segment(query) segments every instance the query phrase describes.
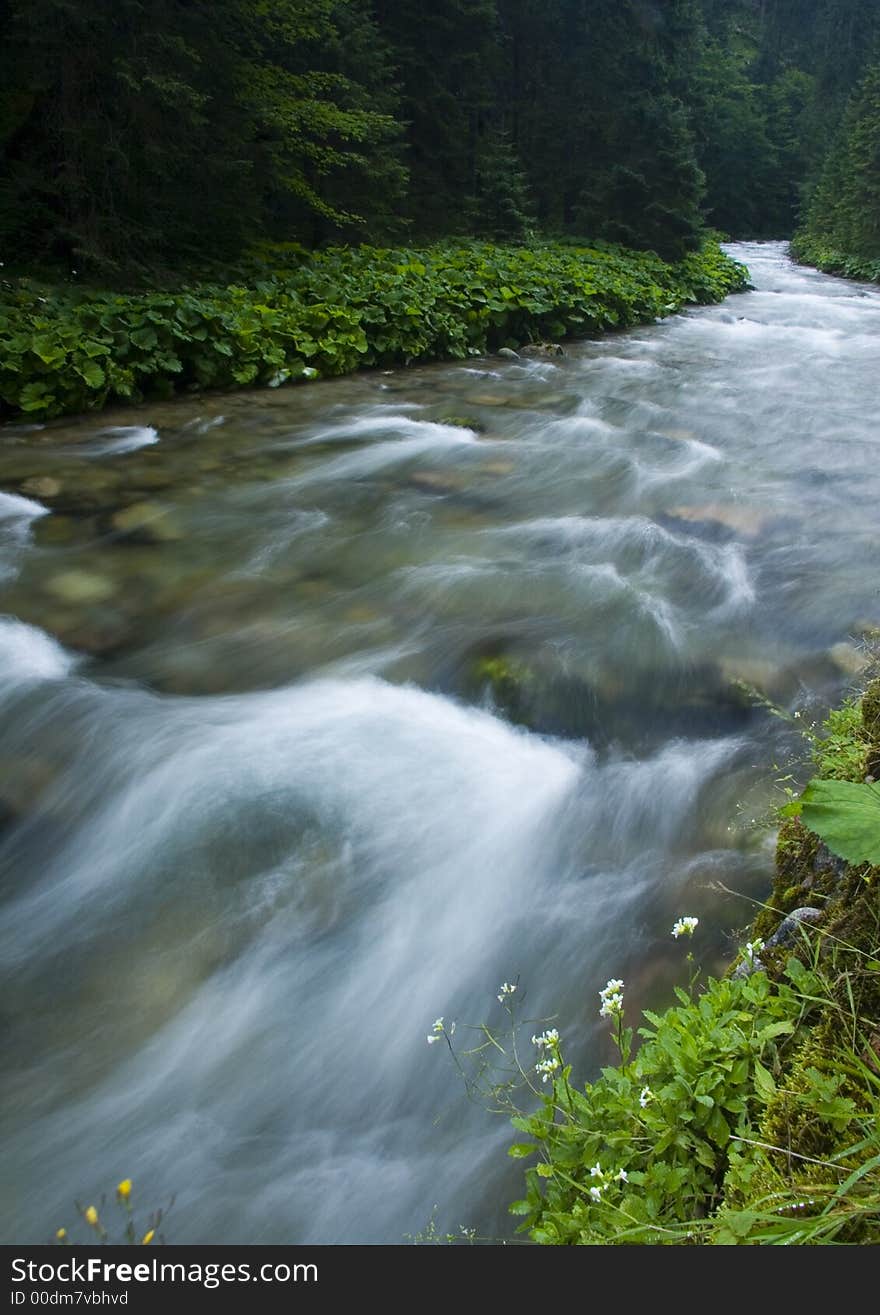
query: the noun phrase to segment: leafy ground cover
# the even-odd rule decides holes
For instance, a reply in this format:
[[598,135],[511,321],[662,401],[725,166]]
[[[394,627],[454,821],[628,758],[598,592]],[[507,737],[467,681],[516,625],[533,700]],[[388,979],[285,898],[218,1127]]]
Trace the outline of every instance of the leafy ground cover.
[[710,303],[747,286],[747,271],[712,242],[672,266],[653,254],[607,245],[544,242],[526,246],[440,245],[423,250],[344,247],[310,253],[298,247],[266,248],[239,271],[234,282],[189,285],[177,291],[126,295],[72,286],[46,288],[26,279],[0,284],[0,416],[22,414],[38,419],[97,409],[113,401],[139,401],[184,390],[241,388],[340,375],[359,368],[474,355],[547,338],[583,337],[667,316],[688,304]]

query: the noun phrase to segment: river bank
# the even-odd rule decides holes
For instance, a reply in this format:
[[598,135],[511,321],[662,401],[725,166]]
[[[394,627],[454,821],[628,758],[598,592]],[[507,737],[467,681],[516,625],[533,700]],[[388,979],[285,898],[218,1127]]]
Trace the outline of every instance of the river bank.
[[[880,1231],[880,868],[869,862],[847,863],[796,815],[820,782],[873,782],[880,765],[880,679],[873,679],[861,698],[851,698],[819,727],[800,730],[810,746],[815,777],[807,791],[782,809],[773,888],[747,932],[727,974],[700,983],[698,919],[684,916],[672,928],[672,937],[689,946],[676,1005],[634,1021],[626,1007],[624,981],[612,979],[600,995],[620,1059],[582,1090],[575,1083],[556,1029],[538,1038],[538,1072],[553,1082],[536,1113],[513,1118],[514,1127],[531,1140],[510,1147],[515,1160],[538,1160],[525,1172],[526,1196],[511,1207],[534,1242],[545,1244],[751,1245],[876,1244]],[[864,847],[874,855],[880,852],[880,794],[876,793],[872,832]],[[839,813],[827,823],[825,808],[814,823],[824,836],[840,829]]]
[[460,359],[565,336],[581,338],[654,320],[692,304],[708,304],[746,286],[748,272],[728,258],[713,241],[673,266],[650,254],[611,245],[540,241],[526,246],[499,246],[478,242],[418,249],[339,248],[313,252],[275,249],[255,260],[227,285],[185,285],[179,292],[127,295],[72,286],[45,287],[30,280],[0,281],[0,418],[22,414],[34,420],[104,408],[112,402],[167,398],[176,392],[267,386],[338,376],[362,368],[441,359]]
[[829,240],[802,230],[794,236],[790,244],[791,256],[801,264],[812,266],[826,273],[850,279],[876,283],[880,281],[880,259],[858,256],[841,251]]

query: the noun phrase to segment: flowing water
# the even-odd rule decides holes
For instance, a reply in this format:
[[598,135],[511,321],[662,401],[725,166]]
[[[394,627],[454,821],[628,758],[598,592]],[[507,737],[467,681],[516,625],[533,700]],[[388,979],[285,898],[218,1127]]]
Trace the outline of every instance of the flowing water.
[[787,708],[820,709],[842,693],[862,662],[859,637],[879,621],[876,508],[880,499],[876,394],[880,292],[793,267],[780,244],[735,246],[758,290],[639,330],[570,346],[562,359],[472,361],[368,375],[284,391],[192,398],[81,421],[6,428],[0,447],[0,870],[5,1172],[0,1190],[2,1241],[39,1241],[129,1175],[142,1211],[177,1196],[165,1233],[171,1242],[400,1242],[427,1227],[511,1236],[506,1203],[521,1192],[521,1169],[505,1158],[510,1126],[468,1098],[445,1046],[425,1043],[436,1016],[458,1021],[456,1044],[472,1045],[466,1023],[502,1027],[499,984],[516,980],[524,1019],[554,1018],[582,1081],[610,1057],[596,993],[612,973],[627,980],[629,1005],[665,1000],[685,952],[668,934],[680,913],[701,917],[694,949],[710,969],[721,965],[770,881],[773,836],[762,826],[796,735],[743,692],[743,681]]

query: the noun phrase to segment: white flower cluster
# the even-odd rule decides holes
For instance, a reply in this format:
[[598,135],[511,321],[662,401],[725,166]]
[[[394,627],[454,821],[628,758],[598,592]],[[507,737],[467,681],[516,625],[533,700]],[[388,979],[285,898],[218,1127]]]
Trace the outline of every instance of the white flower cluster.
[[557,1028],[547,1029],[541,1036],[535,1035],[531,1038],[532,1042],[539,1050],[547,1052],[545,1058],[535,1065],[535,1071],[541,1076],[542,1082],[546,1083],[561,1067],[559,1056],[560,1037]]
[[445,1030],[443,1017],[439,1017],[434,1023],[432,1033],[427,1036],[427,1043],[431,1045],[440,1040]]
[[590,1169],[590,1176],[598,1180],[589,1190],[589,1195],[594,1202],[600,1202],[603,1193],[612,1182],[618,1182],[622,1185],[628,1181],[628,1175],[625,1169],[621,1168],[615,1173],[603,1170],[599,1162]]
[[504,1003],[505,999],[510,996],[516,991],[517,987],[516,983],[512,984],[507,982],[504,982],[501,987],[497,998],[500,1003]]
[[619,979],[610,979],[606,985],[599,993],[601,1005],[599,1016],[603,1018],[608,1017],[618,1018],[623,1013],[623,996],[624,982]]
[[535,1072],[541,1075],[542,1082],[546,1083],[560,1068],[560,1062],[558,1057],[554,1054],[535,1065]]
[[748,942],[744,948],[744,953],[748,961],[752,962],[755,958],[765,947],[765,942],[759,938],[754,941]]
[[671,935],[677,939],[683,935],[692,936],[699,922],[698,917],[687,916],[679,919],[672,928]]

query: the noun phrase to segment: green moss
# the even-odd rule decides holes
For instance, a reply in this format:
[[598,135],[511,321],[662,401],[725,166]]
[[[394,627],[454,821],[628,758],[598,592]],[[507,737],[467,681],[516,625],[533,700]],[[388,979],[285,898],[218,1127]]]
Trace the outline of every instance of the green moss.
[[534,679],[533,673],[529,667],[516,659],[500,655],[490,655],[477,658],[473,665],[473,677],[479,685],[489,687],[493,701],[498,708],[508,719],[519,722],[526,719],[529,691]]
[[443,415],[437,418],[437,423],[442,425],[470,430],[477,433],[484,432],[486,427],[482,422],[472,417],[465,418],[465,417]]

